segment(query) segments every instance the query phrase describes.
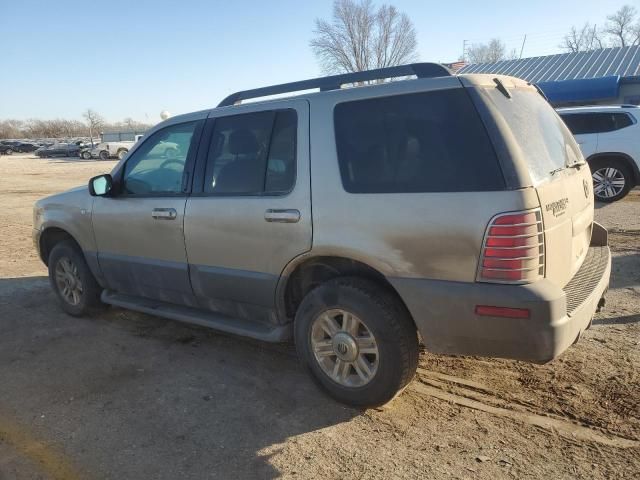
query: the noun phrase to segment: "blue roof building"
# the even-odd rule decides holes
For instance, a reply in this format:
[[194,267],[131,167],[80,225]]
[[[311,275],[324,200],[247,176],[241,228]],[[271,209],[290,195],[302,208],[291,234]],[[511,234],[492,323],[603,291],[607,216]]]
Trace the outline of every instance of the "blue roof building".
[[587,52],[570,53],[503,61],[492,63],[467,65],[456,72],[461,74],[480,73],[502,74],[518,77],[539,86],[555,106],[595,104],[631,104],[640,105],[640,46],[629,47],[600,49]]

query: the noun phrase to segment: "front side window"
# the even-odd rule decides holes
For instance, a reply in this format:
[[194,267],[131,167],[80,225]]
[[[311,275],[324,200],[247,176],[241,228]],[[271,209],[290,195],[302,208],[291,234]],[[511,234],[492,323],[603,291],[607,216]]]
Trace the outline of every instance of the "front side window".
[[182,180],[186,161],[189,151],[193,134],[196,127],[196,122],[188,122],[167,127],[154,133],[134,152],[125,165],[123,183],[123,192],[130,195],[179,194],[182,190]]
[[248,195],[281,194],[289,192],[295,182],[297,117],[294,110],[286,110],[258,112],[217,118],[209,149],[205,177],[205,192],[222,195]]
[[344,189],[351,193],[391,193],[485,191],[505,189],[504,178],[492,145],[480,118],[467,93],[461,88],[338,103],[334,110],[334,119],[337,153]]

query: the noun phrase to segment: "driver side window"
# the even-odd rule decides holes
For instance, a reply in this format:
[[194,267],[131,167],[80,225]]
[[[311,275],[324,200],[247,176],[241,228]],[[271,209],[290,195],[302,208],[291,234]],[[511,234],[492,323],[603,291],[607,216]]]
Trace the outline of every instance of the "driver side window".
[[191,141],[197,122],[190,122],[170,126],[156,132],[148,138],[144,142],[132,155],[127,161],[124,168],[123,185],[123,193],[131,195],[170,194],[179,194],[182,190],[182,179]]

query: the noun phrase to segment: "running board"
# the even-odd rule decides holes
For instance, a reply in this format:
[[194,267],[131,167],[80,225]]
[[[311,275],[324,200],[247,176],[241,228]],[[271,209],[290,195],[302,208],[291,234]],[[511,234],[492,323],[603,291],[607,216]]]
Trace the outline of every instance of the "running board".
[[259,323],[236,318],[213,312],[163,302],[145,298],[116,293],[105,289],[101,295],[102,302],[112,305],[174,320],[207,327],[232,334],[269,342],[284,342],[292,339],[292,324],[273,327]]

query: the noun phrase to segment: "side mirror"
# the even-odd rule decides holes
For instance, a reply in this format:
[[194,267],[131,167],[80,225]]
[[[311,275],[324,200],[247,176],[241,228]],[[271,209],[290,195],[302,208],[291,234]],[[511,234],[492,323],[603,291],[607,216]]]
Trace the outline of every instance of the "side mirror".
[[113,185],[113,180],[110,174],[104,174],[91,178],[88,185],[89,191],[92,196],[107,196],[111,190]]

